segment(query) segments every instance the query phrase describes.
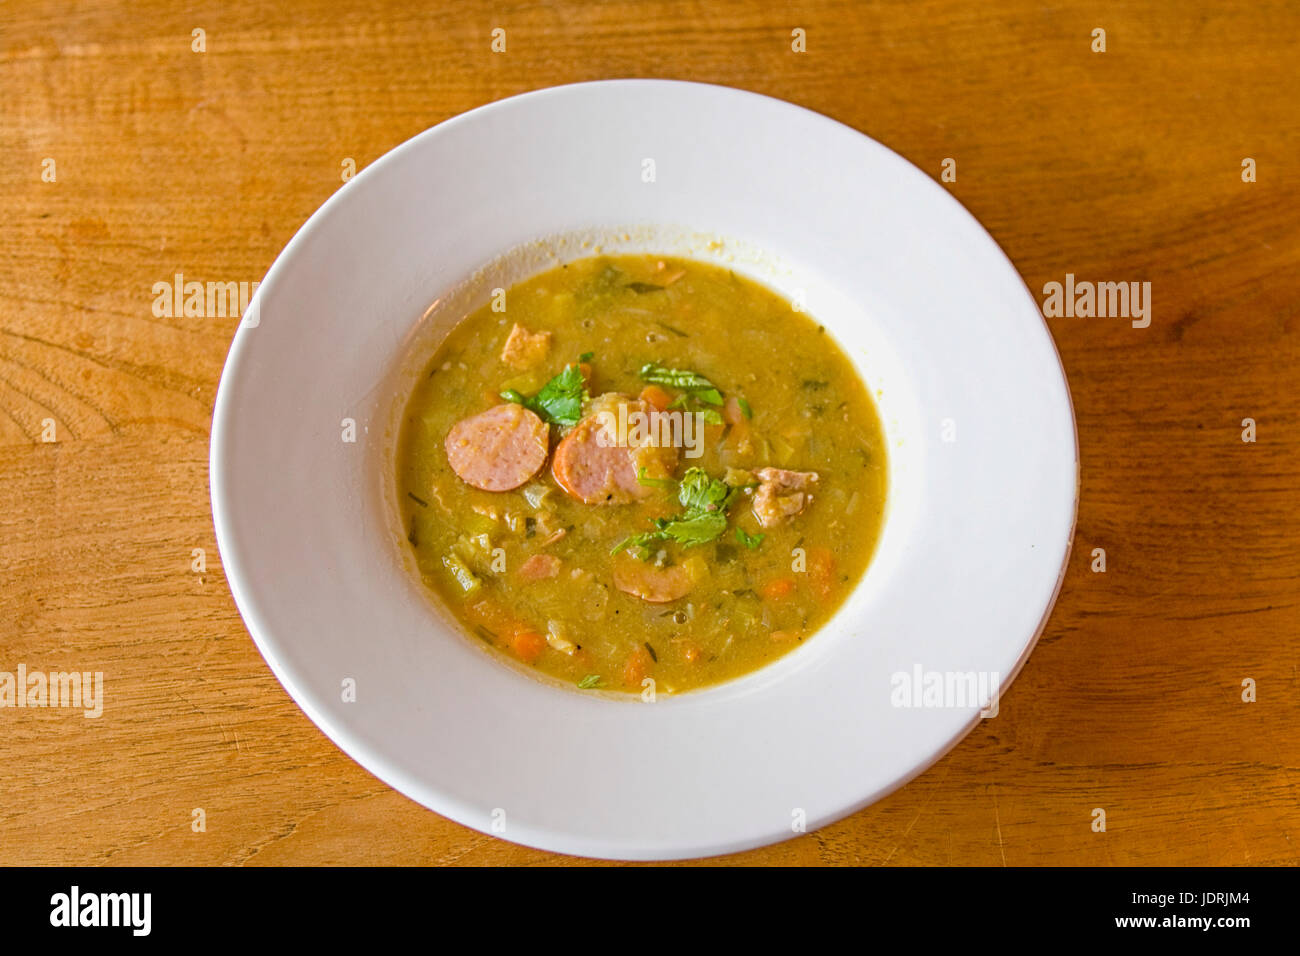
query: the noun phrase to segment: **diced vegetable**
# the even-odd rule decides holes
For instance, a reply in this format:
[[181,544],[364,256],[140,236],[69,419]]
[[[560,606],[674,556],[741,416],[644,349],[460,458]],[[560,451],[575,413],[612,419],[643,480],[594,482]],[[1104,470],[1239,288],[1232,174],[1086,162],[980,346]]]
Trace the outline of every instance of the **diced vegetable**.
[[564,622],[557,620],[549,620],[546,638],[547,642],[553,649],[572,656],[579,649],[567,636],[568,630]]
[[545,638],[535,630],[525,627],[521,627],[513,633],[510,644],[511,648],[520,659],[529,664],[535,663],[547,645]]
[[527,485],[522,489],[522,493],[529,506],[535,510],[541,508],[547,497],[551,493],[553,489],[547,486],[535,482]]
[[450,572],[463,594],[469,595],[479,590],[482,582],[456,554],[450,552],[442,556],[443,566]]
[[649,384],[641,391],[639,399],[661,411],[666,410],[673,399],[670,393],[656,384]]
[[795,589],[795,580],[791,577],[781,577],[770,580],[759,589],[760,596],[767,601],[777,601],[789,596]]

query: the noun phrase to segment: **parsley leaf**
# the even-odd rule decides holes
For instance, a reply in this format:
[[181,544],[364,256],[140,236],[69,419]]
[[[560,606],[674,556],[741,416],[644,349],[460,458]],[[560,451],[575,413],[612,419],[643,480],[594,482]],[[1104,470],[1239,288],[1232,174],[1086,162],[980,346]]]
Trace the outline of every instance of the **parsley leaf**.
[[715,511],[722,508],[731,490],[722,480],[710,478],[703,468],[693,467],[686,471],[681,481],[679,489],[679,502],[687,512],[700,511]]
[[687,548],[709,543],[722,535],[727,525],[726,514],[720,511],[696,514],[667,522],[662,530],[670,539]]
[[[725,532],[727,526],[726,509],[740,491],[721,480],[711,478],[702,468],[694,467],[687,470],[679,484],[678,499],[684,511],[679,517],[651,519],[656,529],[629,536],[615,546],[610,554],[617,554],[629,548],[641,551],[643,557],[649,557],[649,545],[663,541],[674,541],[685,549],[714,541]],[[643,478],[642,472],[638,472],[638,480]]]
[[576,683],[579,689],[590,689],[597,688],[600,684],[602,680],[601,676],[597,674],[588,674]]
[[586,396],[585,381],[578,365],[571,364],[544,385],[533,398],[526,398],[517,391],[510,389],[500,392],[501,397],[507,401],[523,405],[537,414],[545,421],[552,424],[571,426],[577,424],[581,417],[582,404]]
[[765,537],[765,534],[749,535],[742,528],[736,527],[736,538],[749,549],[754,550],[760,546]]

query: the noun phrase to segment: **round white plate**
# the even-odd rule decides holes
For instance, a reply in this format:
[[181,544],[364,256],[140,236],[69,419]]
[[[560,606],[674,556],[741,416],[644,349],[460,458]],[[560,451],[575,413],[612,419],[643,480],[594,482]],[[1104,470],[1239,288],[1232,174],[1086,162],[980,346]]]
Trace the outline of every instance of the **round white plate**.
[[[439,125],[388,153],[340,189],[298,232],[268,272],[233,343],[216,397],[211,448],[211,498],[224,570],[247,627],[276,676],[311,719],[363,767],[427,807],[485,833],[556,852],[626,859],[677,858],[739,851],[820,827],[882,797],[931,765],[973,727],[987,702],[961,693],[965,674],[1005,689],[1030,652],[1055,598],[1070,548],[1076,504],[1077,453],[1072,409],[1059,358],[1032,296],[993,240],[941,186],[889,150],[848,127],[790,104],[734,89],[668,81],[611,81],[548,89],[497,102]],[[414,576],[396,513],[392,458],[395,424],[416,375],[447,325],[516,277],[596,250],[664,250],[724,263],[804,303],[858,364],[879,404],[890,447],[890,504],[878,550],[860,586],[829,625],[795,652],[756,674],[719,687],[646,703],[560,689],[517,672],[453,630]]]

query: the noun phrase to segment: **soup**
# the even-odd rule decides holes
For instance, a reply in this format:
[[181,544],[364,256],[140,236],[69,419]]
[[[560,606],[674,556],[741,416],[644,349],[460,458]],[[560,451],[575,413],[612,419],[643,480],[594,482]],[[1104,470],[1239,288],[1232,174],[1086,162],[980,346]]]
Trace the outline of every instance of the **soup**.
[[880,534],[886,494],[886,450],[880,420],[863,380],[822,326],[773,292],[724,268],[683,259],[648,255],[584,258],[537,275],[507,290],[459,323],[437,349],[406,407],[397,453],[398,487],[408,539],[422,577],[471,634],[522,665],[581,689],[673,694],[735,678],[789,653],[823,626],[860,580]]

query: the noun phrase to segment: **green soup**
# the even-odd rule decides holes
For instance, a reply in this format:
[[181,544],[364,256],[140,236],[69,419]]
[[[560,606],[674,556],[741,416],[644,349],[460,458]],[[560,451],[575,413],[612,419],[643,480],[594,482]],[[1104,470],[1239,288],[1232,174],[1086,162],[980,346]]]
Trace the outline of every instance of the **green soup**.
[[793,650],[825,624],[864,573],[880,533],[886,494],[886,451],[882,427],[869,392],[850,361],[820,325],[766,288],[713,265],[658,255],[581,259],[528,279],[464,319],[441,344],[408,402],[399,441],[397,482],[410,545],[424,579],[472,635],[525,666],[581,689],[673,694],[746,674]]

